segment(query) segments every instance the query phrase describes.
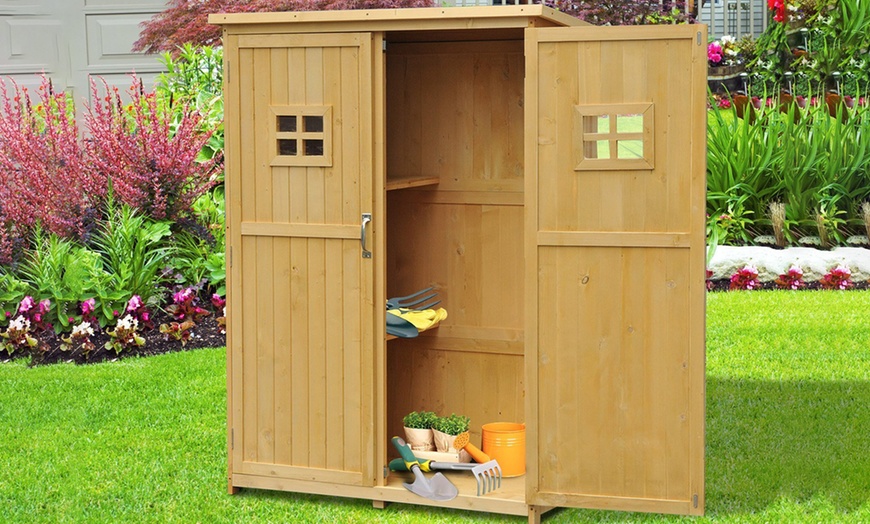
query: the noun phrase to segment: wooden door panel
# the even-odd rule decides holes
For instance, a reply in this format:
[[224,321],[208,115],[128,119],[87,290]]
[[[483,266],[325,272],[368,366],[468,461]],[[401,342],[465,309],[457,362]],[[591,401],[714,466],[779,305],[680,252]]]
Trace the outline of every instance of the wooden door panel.
[[250,35],[239,37],[240,86],[236,92],[242,116],[238,136],[238,169],[242,172],[237,183],[228,185],[231,239],[237,271],[232,272],[230,314],[243,320],[231,324],[233,458],[231,472],[282,479],[301,479],[369,486],[374,481],[374,387],[372,261],[363,257],[360,240],[362,213],[374,212],[372,164],[372,36],[368,34],[311,35]]
[[526,129],[527,203],[526,246],[527,273],[526,336],[527,381],[530,389],[527,420],[530,436],[528,499],[536,504],[695,514],[703,512],[704,432],[704,239],[705,157],[704,29],[696,26],[545,29],[527,31]]

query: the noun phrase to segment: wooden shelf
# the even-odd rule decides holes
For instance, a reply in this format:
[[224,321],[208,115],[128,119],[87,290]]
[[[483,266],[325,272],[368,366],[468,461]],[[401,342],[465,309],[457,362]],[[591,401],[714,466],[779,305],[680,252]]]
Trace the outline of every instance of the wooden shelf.
[[440,182],[440,178],[436,176],[403,176],[399,177],[388,177],[386,183],[386,191],[428,186],[432,185],[436,185]]

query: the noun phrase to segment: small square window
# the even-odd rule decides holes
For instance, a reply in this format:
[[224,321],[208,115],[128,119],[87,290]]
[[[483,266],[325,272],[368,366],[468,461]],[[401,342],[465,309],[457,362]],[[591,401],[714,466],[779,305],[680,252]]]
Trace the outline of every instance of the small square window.
[[622,159],[643,159],[643,140],[618,140],[618,149],[617,158]]
[[323,140],[306,139],[304,142],[304,154],[307,156],[322,156],[324,152],[324,144]]
[[274,120],[271,137],[275,146],[274,155],[271,162],[272,166],[331,166],[332,114],[330,106],[297,105],[293,106],[270,106]]
[[294,139],[278,139],[278,154],[282,156],[297,156],[297,141]]
[[616,132],[620,134],[627,133],[638,133],[643,131],[643,114],[620,114],[616,116]]
[[304,116],[304,131],[309,133],[314,132],[323,132],[323,116]]
[[297,129],[297,120],[296,116],[288,116],[282,115],[277,118],[278,127],[277,128],[278,132],[295,132]]
[[575,171],[593,170],[649,170],[654,168],[653,126],[654,122],[653,105],[649,103],[635,103],[633,104],[588,104],[575,106],[574,139]]
[[593,115],[584,117],[585,120],[587,120],[586,124],[590,132],[595,133],[609,133],[611,128],[609,115]]

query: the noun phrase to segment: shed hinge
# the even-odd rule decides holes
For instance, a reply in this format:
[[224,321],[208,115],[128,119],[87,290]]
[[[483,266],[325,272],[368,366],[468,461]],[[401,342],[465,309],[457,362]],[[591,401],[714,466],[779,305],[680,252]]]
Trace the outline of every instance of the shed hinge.
[[698,494],[694,494],[693,497],[693,506],[694,508],[698,508],[699,501],[699,497]]
[[387,42],[386,40],[382,40],[382,51],[385,52],[386,52],[387,48]]

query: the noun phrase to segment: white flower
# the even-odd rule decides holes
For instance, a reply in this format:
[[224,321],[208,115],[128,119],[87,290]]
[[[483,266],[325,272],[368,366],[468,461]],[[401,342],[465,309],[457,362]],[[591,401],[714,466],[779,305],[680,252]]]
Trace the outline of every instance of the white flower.
[[117,324],[117,328],[122,328],[135,331],[138,327],[138,322],[135,318],[128,314],[119,320]]
[[88,337],[93,336],[94,332],[89,322],[83,322],[78,325],[73,327],[71,335],[74,337]]
[[14,329],[18,331],[29,331],[31,324],[29,320],[22,316],[19,316],[10,322],[9,326],[9,330]]
[[723,47],[724,47],[731,44],[736,44],[736,38],[730,35],[725,35],[720,38]]

